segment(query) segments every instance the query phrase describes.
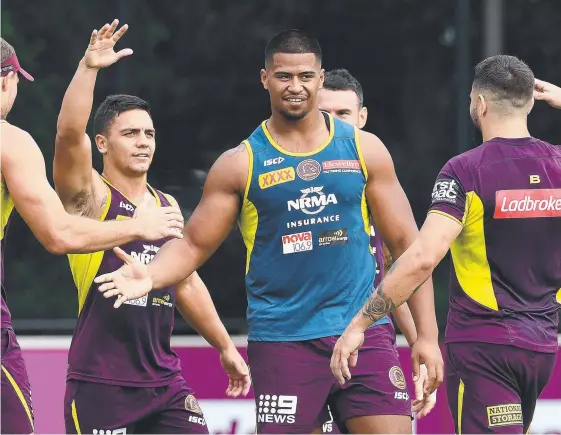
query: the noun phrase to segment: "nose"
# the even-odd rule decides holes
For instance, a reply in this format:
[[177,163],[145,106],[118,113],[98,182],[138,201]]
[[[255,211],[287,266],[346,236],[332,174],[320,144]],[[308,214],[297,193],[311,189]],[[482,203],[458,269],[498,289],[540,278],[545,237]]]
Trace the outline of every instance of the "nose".
[[302,92],[303,88],[302,84],[298,76],[294,76],[291,81],[288,88],[289,91],[295,94],[298,94]]

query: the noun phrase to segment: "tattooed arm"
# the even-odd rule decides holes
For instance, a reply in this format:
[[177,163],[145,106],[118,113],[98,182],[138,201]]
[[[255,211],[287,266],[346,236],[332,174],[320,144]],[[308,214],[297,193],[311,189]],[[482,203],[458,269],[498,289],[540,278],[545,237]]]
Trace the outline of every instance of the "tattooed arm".
[[396,260],[384,279],[354,319],[351,324],[364,330],[392,310],[408,300],[430,276],[435,268],[447,252],[451,244],[460,233],[462,228],[458,222],[440,214],[431,213],[427,218],[416,241],[412,244],[408,250]]

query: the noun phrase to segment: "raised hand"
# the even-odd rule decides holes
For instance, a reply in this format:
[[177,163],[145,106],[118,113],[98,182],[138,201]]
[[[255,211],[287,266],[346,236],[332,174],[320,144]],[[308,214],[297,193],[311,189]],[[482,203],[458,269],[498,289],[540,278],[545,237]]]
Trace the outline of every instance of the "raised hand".
[[121,248],[117,247],[113,249],[118,258],[124,261],[125,265],[113,272],[96,277],[93,281],[97,284],[101,284],[98,290],[103,293],[105,298],[109,298],[117,295],[118,297],[114,304],[114,308],[118,308],[126,301],[136,299],[146,295],[152,288],[152,283],[147,266],[124,252]]
[[113,64],[123,57],[133,54],[132,49],[126,48],[115,53],[114,47],[121,37],[124,35],[128,28],[127,24],[123,25],[116,33],[115,31],[119,23],[116,18],[111,25],[105,24],[99,31],[95,30],[92,32],[89,45],[85,53],[84,59],[86,67],[94,69],[100,69],[109,66]]
[[545,101],[554,108],[561,109],[561,88],[557,86],[547,82],[535,78],[534,97],[537,100],[541,100]]
[[179,238],[183,237],[182,231],[184,224],[184,220],[181,211],[178,207],[155,207],[146,200],[137,206],[131,223],[138,226],[138,231],[142,240],[151,241],[159,240],[167,237]]

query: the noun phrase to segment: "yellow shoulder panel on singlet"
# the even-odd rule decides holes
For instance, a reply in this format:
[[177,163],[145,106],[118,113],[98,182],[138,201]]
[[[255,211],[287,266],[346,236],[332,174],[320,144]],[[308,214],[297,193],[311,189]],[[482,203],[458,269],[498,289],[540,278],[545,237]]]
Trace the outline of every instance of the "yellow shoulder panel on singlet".
[[3,178],[0,182],[0,209],[1,219],[0,240],[4,239],[4,230],[7,224],[14,207],[14,205],[6,186]]
[[[79,315],[85,302],[85,301],[94,279],[101,265],[105,251],[98,252],[85,254],[69,254],[68,257],[71,271],[78,293],[78,313]],[[112,196],[110,188],[106,185],[107,191],[107,201],[103,212],[99,220],[104,222],[111,204]]]

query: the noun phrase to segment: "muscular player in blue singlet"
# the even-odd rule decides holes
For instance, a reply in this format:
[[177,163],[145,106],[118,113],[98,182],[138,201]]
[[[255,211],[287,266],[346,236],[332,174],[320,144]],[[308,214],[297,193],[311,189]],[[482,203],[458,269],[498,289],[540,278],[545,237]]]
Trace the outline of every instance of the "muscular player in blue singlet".
[[[133,297],[176,283],[191,273],[212,254],[228,234],[237,219],[247,248],[246,285],[248,296],[249,360],[256,397],[258,433],[309,433],[319,429],[326,420],[325,409],[328,404],[336,419],[352,433],[406,433],[411,431],[411,410],[403,373],[397,364],[382,374],[372,369],[377,364],[398,360],[393,345],[378,347],[380,340],[392,343],[386,327],[389,321],[386,317],[370,330],[350,383],[342,386],[335,383],[328,367],[333,344],[347,323],[372,292],[375,270],[370,247],[370,215],[396,259],[414,239],[418,232],[406,197],[397,179],[390,156],[380,139],[318,110],[317,93],[323,81],[320,44],[299,31],[291,30],[278,34],[267,44],[262,84],[270,93],[272,116],[258,126],[241,146],[222,155],[210,170],[201,201],[185,228],[182,242],[167,242],[150,265],[144,265],[118,251],[128,263],[123,269],[96,279],[107,296],[119,295],[116,306]],[[433,372],[442,371],[443,363],[437,341],[437,330],[431,284],[429,282],[410,305],[419,335],[412,350]],[[379,414],[375,404],[383,404],[391,418]],[[387,337],[373,340],[379,334]]]
[[[181,374],[180,360],[169,346],[174,322],[174,307],[213,345],[220,351],[220,359],[230,378],[230,392],[235,396],[250,389],[247,366],[233,344],[218,316],[205,285],[195,272],[177,286],[168,286],[152,294],[129,301],[123,309],[115,312],[110,301],[92,288],[94,276],[118,270],[123,262],[110,250],[95,253],[69,256],[70,266],[78,292],[78,320],[69,353],[68,376],[64,408],[67,433],[117,432],[136,433],[209,433],[202,412]],[[117,20],[92,34],[89,46],[64,97],[58,123],[54,169],[55,185],[64,205],[70,213],[102,221],[131,219],[138,204],[145,203],[153,209],[176,203],[174,198],[147,185],[147,174],[156,149],[155,132],[148,104],[140,98],[128,95],[112,95],[99,106],[94,119],[95,144],[103,156],[103,171],[101,175],[93,169],[91,142],[85,131],[92,108],[94,88],[99,69],[109,66],[132,52],[128,48],[115,53],[113,47],[127,29],[127,25],[115,32],[118,24]],[[120,247],[143,263],[148,263],[168,239],[162,238],[154,241],[138,240]]]
[[[140,238],[152,240],[179,235],[178,230],[182,225],[182,218],[179,209],[169,207],[153,210],[143,207],[131,223],[119,222],[103,223],[80,217],[75,217],[66,213],[58,197],[47,181],[43,155],[34,140],[27,132],[7,122],[6,118],[16,98],[18,88],[19,74],[32,82],[34,78],[22,69],[12,46],[1,38],[1,147],[0,201],[1,221],[0,241],[1,239],[0,262],[3,261],[8,222],[15,207],[40,242],[52,253],[88,252],[105,249]],[[12,325],[3,284],[3,267],[2,263],[1,331],[1,433],[31,433],[34,429],[33,411],[31,401],[31,389],[22,355]]]

